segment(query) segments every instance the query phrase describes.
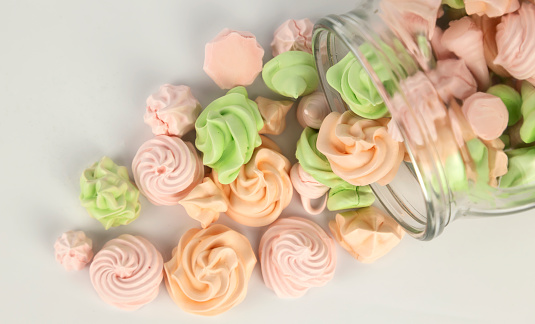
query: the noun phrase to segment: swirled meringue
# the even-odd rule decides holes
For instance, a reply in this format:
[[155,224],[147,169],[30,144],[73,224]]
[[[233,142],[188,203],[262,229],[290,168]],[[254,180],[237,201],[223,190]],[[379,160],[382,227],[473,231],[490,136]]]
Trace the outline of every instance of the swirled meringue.
[[501,22],[501,18],[490,18],[486,15],[480,16],[473,15],[471,17],[475,24],[480,28],[483,33],[483,46],[485,58],[488,68],[498,75],[506,78],[511,76],[507,70],[500,65],[494,63],[495,60],[498,53],[498,50],[496,40],[497,25]]
[[260,129],[259,134],[265,134],[280,135],[284,130],[286,126],[286,115],[293,105],[293,101],[288,100],[276,101],[278,100],[273,100],[259,96],[255,100],[258,107],[260,113],[264,122],[264,125],[262,129]]
[[272,52],[274,57],[286,51],[302,51],[312,53],[312,33],[314,25],[308,18],[298,20],[290,19],[279,26],[274,33],[274,38],[271,44]]
[[443,101],[448,102],[453,98],[456,98],[462,100],[477,92],[477,83],[469,70],[463,60],[456,59],[438,60],[436,68],[428,73],[428,77],[436,88],[439,95]]
[[463,102],[462,111],[466,119],[477,136],[488,141],[496,139],[501,135],[507,127],[509,116],[507,108],[501,99],[493,95],[480,92],[472,95]]
[[198,184],[188,195],[179,202],[186,210],[187,214],[192,218],[201,222],[201,226],[205,228],[214,222],[218,220],[220,212],[226,212],[228,208],[225,198],[220,190],[209,177],[205,177],[202,183]]
[[250,277],[256,263],[256,258],[252,248],[246,237],[228,227],[218,224],[214,224],[205,229],[191,229],[182,236],[177,246],[173,250],[171,259],[164,266],[166,287],[173,301],[183,310],[189,313],[207,316],[217,315],[230,309],[242,302],[246,295]]
[[152,128],[152,132],[156,135],[167,135],[182,136],[193,129],[195,121],[201,111],[201,107],[199,102],[193,95],[190,88],[184,85],[175,86],[168,84],[163,84],[159,90],[148,97],[146,103],[147,103],[146,112],[144,116],[144,122]]
[[337,242],[355,258],[364,263],[372,263],[386,254],[400,242],[404,235],[402,227],[392,218],[384,213],[378,208],[373,206],[337,214],[335,219],[329,223],[329,227]]
[[62,234],[56,241],[54,245],[56,261],[60,263],[67,271],[76,270],[80,270],[86,266],[91,260],[93,256],[92,245],[92,240],[86,237],[85,233],[82,231],[69,231]]
[[93,286],[103,301],[124,310],[136,310],[156,298],[163,275],[163,259],[161,255],[151,243],[143,237],[124,234],[107,242],[102,249],[96,255],[90,267],[90,275]]
[[388,133],[386,126],[389,121],[388,117],[375,120],[364,119],[355,115],[349,111],[342,114],[333,111],[324,121],[318,135],[317,144],[318,150],[324,154],[330,162],[333,172],[349,183],[359,187],[376,182],[382,185],[388,184],[394,177],[404,157],[405,149],[403,144],[393,139]]
[[283,209],[287,207],[292,199],[293,189],[289,173],[291,165],[287,158],[281,154],[270,149],[264,148],[258,148],[254,153],[250,161],[240,169],[238,176],[231,184],[222,184],[218,179],[216,170],[213,171],[214,182],[222,191],[227,201],[228,207],[226,214],[239,223],[244,225],[256,227],[263,226],[270,224],[279,217]]
[[153,138],[145,142],[138,150],[133,160],[132,169],[136,183],[139,189],[144,196],[155,205],[177,205],[179,201],[183,198],[198,184],[202,181],[204,170],[202,162],[195,149],[191,143],[182,141],[179,137],[161,135]]
[[508,14],[502,17],[501,22],[496,28],[496,42],[498,50],[494,63],[502,66],[515,78],[521,80],[527,80],[535,86],[535,48],[535,4],[523,2],[520,9],[516,12]]
[[321,92],[318,91],[302,98],[299,102],[297,110],[297,118],[299,123],[303,128],[310,127],[314,129],[319,129],[324,119],[331,111],[326,99],[325,95]]
[[468,15],[476,14],[479,16],[485,15],[489,17],[499,17],[504,15],[515,11],[519,9],[520,5],[518,0],[464,0],[465,8]]
[[[326,194],[329,188],[316,180],[302,168],[300,164],[296,162],[290,170],[290,175],[293,187],[299,193],[303,207],[309,214],[316,215],[322,212],[326,206],[327,200]],[[317,199],[323,197],[323,201],[315,208],[312,207],[311,200]]]
[[321,227],[309,220],[297,217],[290,217],[280,219],[269,227],[262,237],[259,246],[259,257],[261,261],[262,276],[267,287],[271,289],[281,298],[294,298],[303,296],[310,288],[323,286],[333,278],[336,264],[336,256],[334,242],[324,231]]

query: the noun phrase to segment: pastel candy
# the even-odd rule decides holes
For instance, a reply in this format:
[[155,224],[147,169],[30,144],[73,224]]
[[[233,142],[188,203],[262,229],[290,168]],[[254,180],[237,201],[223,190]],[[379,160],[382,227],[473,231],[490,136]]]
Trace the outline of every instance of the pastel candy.
[[[302,168],[300,164],[296,162],[292,167],[290,171],[290,175],[293,187],[299,194],[305,211],[312,215],[316,215],[322,212],[326,206],[327,200],[326,194],[330,189],[316,180]],[[312,200],[318,199],[323,198],[318,207],[312,207]]]
[[463,100],[467,98],[471,95],[477,92],[477,83],[469,70],[463,60],[455,59],[437,60],[436,68],[427,74],[430,80],[436,88],[439,95],[443,101],[448,102],[453,98]]
[[509,118],[508,112],[506,106],[500,98],[490,94],[489,94],[479,92],[472,95],[464,101],[462,108],[463,113],[472,128],[478,137],[485,140],[493,140],[502,135],[507,126]]
[[498,49],[496,41],[497,26],[501,21],[501,17],[495,18],[491,18],[485,15],[480,16],[472,15],[471,17],[475,24],[480,28],[483,33],[483,47],[485,59],[487,64],[488,68],[498,75],[505,78],[511,77],[510,73],[506,69],[500,65],[495,63],[495,60],[498,54]]
[[464,0],[465,4],[465,8],[468,15],[478,14],[479,16],[486,15],[489,17],[499,17],[511,12],[513,12],[519,9],[520,5],[518,0]]
[[54,245],[56,261],[62,265],[67,271],[76,270],[81,270],[90,262],[93,257],[92,244],[92,240],[86,237],[85,233],[82,231],[69,231],[62,234],[56,241]]
[[211,224],[218,220],[221,212],[226,212],[228,208],[227,203],[220,189],[214,183],[210,177],[205,177],[202,183],[198,184],[188,195],[178,202],[185,208],[188,215],[192,218],[198,220],[201,224],[202,228],[206,228]]
[[375,202],[375,197],[370,187],[368,186],[355,186],[348,183],[344,183],[336,187],[330,189],[327,202],[327,206],[328,210],[333,211],[366,207],[370,206]]
[[508,125],[509,126],[516,124],[520,120],[522,116],[521,112],[522,102],[522,98],[520,94],[516,90],[509,86],[504,84],[499,84],[494,86],[493,86],[487,90],[487,93],[495,96],[500,98],[504,103],[508,111],[509,116]]
[[521,91],[522,93],[522,101],[523,99],[521,110],[524,120],[522,125],[520,129],[520,136],[522,140],[526,143],[531,143],[535,141],[535,86],[527,82],[523,82]]
[[445,4],[452,8],[457,9],[461,9],[465,7],[464,1],[462,0],[442,0],[442,4]]
[[325,95],[321,92],[317,91],[300,99],[297,110],[297,118],[299,123],[303,128],[310,127],[314,129],[319,129],[324,119],[331,111],[326,99]]
[[501,177],[500,183],[500,187],[506,188],[519,186],[532,183],[535,181],[535,148],[533,147],[518,149],[507,152],[509,159],[508,173]]
[[288,112],[293,106],[293,101],[287,100],[279,101],[273,100],[259,96],[254,100],[257,104],[260,113],[264,122],[264,126],[259,132],[259,134],[263,134],[280,135],[284,130],[286,126],[286,116]]
[[286,51],[302,51],[312,53],[312,33],[314,25],[308,18],[298,20],[290,19],[281,24],[274,33],[274,37],[272,43],[271,42],[272,53],[274,57]]

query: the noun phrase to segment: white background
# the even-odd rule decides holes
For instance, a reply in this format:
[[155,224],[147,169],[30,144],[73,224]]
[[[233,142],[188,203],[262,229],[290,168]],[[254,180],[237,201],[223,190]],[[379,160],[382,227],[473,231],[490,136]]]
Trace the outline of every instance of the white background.
[[[307,17],[315,19],[329,13],[342,13],[352,9],[352,1],[322,0],[116,1],[0,1],[0,97],[2,101],[0,122],[1,218],[0,323],[145,323],[149,322],[208,323],[526,323],[535,322],[535,220],[534,211],[515,216],[455,221],[435,242],[419,242],[407,236],[389,255],[371,265],[362,265],[337,245],[338,261],[335,278],[324,287],[312,289],[301,299],[283,301],[264,285],[257,263],[245,302],[213,319],[186,314],[173,303],[163,285],[156,300],[135,312],[124,312],[102,302],[91,286],[87,268],[79,272],[67,272],[54,260],[53,243],[62,232],[73,229],[84,230],[93,239],[96,252],[106,241],[123,233],[140,234],[151,240],[168,261],[172,248],[187,229],[198,225],[186,215],[182,207],[154,207],[143,198],[141,217],[130,225],[106,231],[79,205],[79,177],[83,170],[104,155],[129,168],[138,147],[153,134],[143,121],[146,97],[164,83],[190,85],[203,106],[224,93],[203,73],[204,44],[225,27],[253,32],[266,50],[265,61],[271,58],[270,43],[274,29],[286,19]],[[284,153],[294,163],[295,143],[301,130],[292,109],[288,117],[289,127],[283,135],[273,138],[283,145]],[[246,234],[256,251],[264,228],[246,228],[222,216],[222,222]],[[296,197],[282,216],[306,215]],[[262,94],[275,98],[265,87],[260,78],[250,90],[250,97]],[[333,213],[312,217],[325,228]]]

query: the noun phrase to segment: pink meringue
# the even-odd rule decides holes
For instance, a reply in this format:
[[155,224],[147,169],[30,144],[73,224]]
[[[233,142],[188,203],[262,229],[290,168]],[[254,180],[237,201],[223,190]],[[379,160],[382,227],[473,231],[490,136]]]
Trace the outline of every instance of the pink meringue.
[[264,126],[259,132],[259,134],[265,134],[280,135],[284,130],[286,126],[286,115],[293,105],[293,101],[287,100],[277,101],[266,98],[259,96],[255,100],[261,115],[264,122]]
[[485,93],[478,92],[465,100],[462,107],[462,111],[466,119],[477,136],[484,140],[490,141],[499,138],[507,127],[509,114],[505,105],[499,97]]
[[297,118],[299,123],[303,128],[310,127],[314,129],[319,129],[322,123],[325,118],[331,111],[326,98],[324,94],[318,91],[311,94],[302,98],[299,103],[297,110]]
[[236,31],[225,28],[210,42],[205,45],[205,53],[204,70],[221,89],[230,89],[239,86],[247,86],[253,83],[257,76],[262,71],[264,50],[257,41],[255,36],[251,32]]
[[335,219],[329,223],[329,227],[337,242],[356,259],[364,263],[372,263],[386,254],[400,242],[404,235],[403,229],[394,219],[387,215],[378,208],[372,206],[355,210],[337,214]]
[[450,22],[450,27],[444,33],[442,37],[442,44],[449,50],[455,53],[459,58],[464,60],[467,66],[477,81],[480,90],[486,90],[490,84],[490,77],[484,54],[483,41],[483,33],[470,17],[467,16],[455,21]]
[[499,17],[512,12],[517,11],[520,5],[518,0],[464,0],[465,8],[468,15],[476,14],[479,16],[486,15],[489,17]]
[[193,129],[195,121],[201,111],[201,107],[199,102],[193,95],[190,88],[184,85],[176,86],[168,84],[163,84],[158,91],[147,98],[147,103],[146,112],[144,116],[144,120],[147,125],[151,126],[152,132],[156,135],[167,135],[182,136]]
[[198,184],[188,195],[178,203],[183,206],[190,217],[201,222],[202,228],[205,228],[219,219],[220,212],[226,212],[228,208],[225,198],[220,190],[209,177],[205,177],[202,183]]
[[333,278],[336,264],[336,254],[334,242],[320,226],[307,219],[296,217],[281,218],[269,227],[262,237],[259,246],[259,256],[261,263],[262,276],[267,287],[271,289],[281,298],[294,298],[303,296],[310,288],[323,286]]
[[483,33],[483,37],[484,53],[486,62],[490,70],[499,75],[506,78],[512,76],[502,66],[494,63],[494,59],[495,60],[498,53],[498,50],[496,42],[496,29],[497,25],[501,22],[501,18],[490,18],[485,15],[481,16],[472,16],[472,19],[477,26],[481,29]]
[[147,141],[140,147],[133,160],[132,169],[136,184],[142,194],[155,205],[177,205],[179,201],[183,198],[198,184],[203,180],[204,168],[201,160],[192,144],[188,142],[187,143],[176,137],[161,135]]
[[[303,207],[310,215],[316,215],[322,212],[326,206],[327,200],[326,194],[330,189],[316,180],[308,173],[304,171],[300,164],[296,162],[291,169],[290,174],[293,187],[299,193]],[[322,197],[324,198],[318,207],[313,208],[311,204],[311,200],[318,199]]]
[[431,40],[431,44],[436,58],[438,60],[444,60],[452,58],[455,58],[455,54],[453,53],[445,47],[443,46],[442,41],[443,32],[441,28],[437,26],[435,28],[433,36]]
[[477,83],[469,70],[463,60],[456,59],[438,60],[436,69],[429,72],[428,77],[436,88],[439,95],[443,101],[449,102],[451,98],[456,98],[462,100],[477,92]]
[[86,237],[85,233],[82,231],[69,231],[62,234],[56,241],[54,245],[55,253],[55,258],[67,271],[83,269],[91,260],[93,256],[92,245],[92,240]]
[[274,57],[286,51],[304,51],[312,54],[312,35],[314,24],[308,19],[307,18],[299,20],[290,19],[286,21],[277,28],[274,34],[274,38],[271,44],[272,49],[272,53]]
[[105,243],[101,251],[97,253],[90,267],[90,278],[95,289],[103,301],[124,310],[135,310],[155,299],[159,291],[159,287],[163,277],[163,259],[161,255],[151,243],[143,237],[124,234]]
[[520,9],[516,12],[508,14],[502,17],[501,23],[496,28],[496,41],[498,52],[494,63],[502,66],[515,78],[521,80],[527,80],[535,86],[535,5],[527,2],[523,2]]

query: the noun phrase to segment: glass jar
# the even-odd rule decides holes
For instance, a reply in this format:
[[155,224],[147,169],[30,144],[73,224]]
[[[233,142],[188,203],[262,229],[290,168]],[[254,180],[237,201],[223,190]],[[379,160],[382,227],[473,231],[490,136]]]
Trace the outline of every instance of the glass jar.
[[[430,240],[438,236],[450,222],[458,218],[469,216],[486,217],[500,215],[508,215],[535,207],[535,183],[509,188],[500,188],[500,176],[505,172],[498,170],[497,164],[504,164],[504,142],[499,139],[490,141],[480,139],[471,132],[466,130],[467,122],[461,110],[462,103],[454,98],[446,98],[429,79],[429,75],[436,69],[437,63],[425,28],[421,28],[426,22],[404,14],[403,8],[396,8],[385,1],[369,0],[361,2],[357,9],[342,15],[331,15],[317,21],[313,38],[313,50],[321,83],[332,111],[344,112],[349,109],[339,93],[329,85],[326,77],[328,69],[342,60],[350,52],[355,56],[388,109],[405,144],[408,155],[399,170],[394,180],[385,186],[371,184],[373,192],[385,208],[408,233],[419,240]],[[454,10],[445,15],[455,15]]]

